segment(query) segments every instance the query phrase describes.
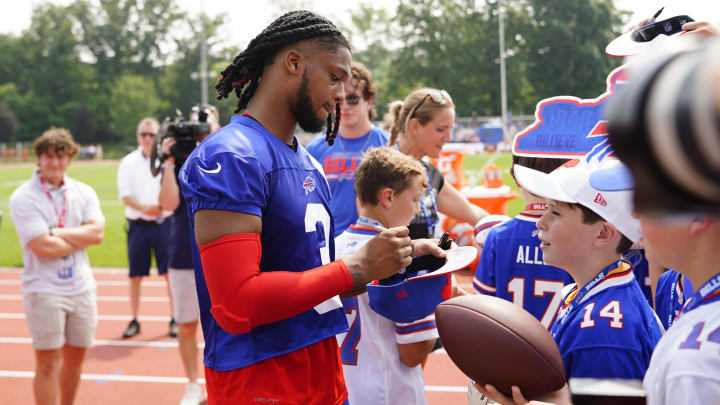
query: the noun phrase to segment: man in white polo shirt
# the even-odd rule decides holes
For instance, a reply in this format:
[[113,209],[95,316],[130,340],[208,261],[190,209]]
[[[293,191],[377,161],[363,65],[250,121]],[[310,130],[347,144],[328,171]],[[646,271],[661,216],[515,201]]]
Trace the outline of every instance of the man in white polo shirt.
[[[158,272],[167,279],[168,247],[170,231],[170,221],[165,220],[172,215],[172,211],[163,211],[159,204],[160,176],[153,177],[150,167],[150,154],[155,137],[159,130],[159,123],[153,118],[142,118],[137,127],[136,136],[139,147],[122,159],[118,168],[117,182],[119,198],[126,205],[125,216],[128,220],[127,237],[127,244],[129,263],[130,291],[130,299],[132,319],[123,334],[123,338],[131,338],[140,332],[140,325],[137,319],[138,316],[142,278],[149,275],[151,263],[151,251],[154,251]],[[170,336],[177,337],[177,325],[172,317],[170,323]],[[172,296],[167,289],[170,299],[172,315]]]
[[13,192],[10,199],[10,213],[22,246],[24,269],[22,276],[22,291],[26,317],[32,337],[36,355],[36,366],[33,386],[36,403],[58,403],[69,404],[73,402],[79,383],[86,350],[91,345],[97,323],[96,286],[85,247],[101,243],[104,235],[104,219],[97,195],[90,186],[65,176],[66,169],[78,149],[68,129],[51,128],[33,143],[39,168],[32,177]]

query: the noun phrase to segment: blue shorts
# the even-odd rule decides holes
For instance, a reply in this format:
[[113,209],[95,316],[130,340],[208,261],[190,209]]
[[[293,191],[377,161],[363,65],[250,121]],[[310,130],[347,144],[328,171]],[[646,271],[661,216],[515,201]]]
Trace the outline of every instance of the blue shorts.
[[151,250],[154,251],[158,269],[160,275],[167,273],[168,261],[168,251],[170,235],[170,219],[160,224],[153,222],[134,220],[128,220],[129,224],[127,236],[127,245],[129,261],[129,277],[148,276],[151,264]]

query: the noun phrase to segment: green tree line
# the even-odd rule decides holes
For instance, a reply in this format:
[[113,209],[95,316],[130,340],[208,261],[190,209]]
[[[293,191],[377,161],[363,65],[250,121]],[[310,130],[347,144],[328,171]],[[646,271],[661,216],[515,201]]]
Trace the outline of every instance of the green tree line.
[[[0,35],[0,142],[30,141],[51,125],[69,128],[80,143],[134,143],[134,127],[142,116],[166,117],[178,109],[185,113],[199,101],[200,81],[191,79],[192,72],[198,72],[202,23],[199,15],[180,12],[174,0],[78,0],[68,5],[38,4],[33,9],[30,27],[18,35]],[[496,0],[403,0],[392,10],[361,4],[353,9],[350,25],[343,28],[354,47],[353,58],[366,64],[375,75],[378,87],[377,105],[382,114],[390,101],[402,98],[419,85],[446,89],[453,97],[459,115],[500,115],[500,84],[498,34],[498,4]],[[505,24],[508,106],[515,114],[530,114],[539,98],[565,94],[593,98],[604,91],[606,74],[621,62],[604,54],[605,45],[618,34],[626,14],[614,7],[612,0],[503,0],[503,12]],[[210,72],[219,72],[251,38],[227,38],[222,35],[231,18],[225,14],[212,18],[204,17]],[[227,123],[237,100],[214,101],[214,79],[208,82],[208,95],[221,112],[221,120]]]

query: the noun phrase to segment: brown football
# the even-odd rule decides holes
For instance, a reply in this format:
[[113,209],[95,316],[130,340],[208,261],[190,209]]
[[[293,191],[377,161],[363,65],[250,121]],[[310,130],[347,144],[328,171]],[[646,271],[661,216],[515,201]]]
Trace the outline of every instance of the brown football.
[[467,295],[453,298],[438,305],[435,312],[437,328],[445,350],[458,368],[469,377],[482,385],[491,384],[504,394],[510,394],[512,385],[517,385],[526,396],[546,394],[560,389],[566,382],[566,376],[561,356],[556,344],[549,333],[536,318],[520,307],[510,302],[496,297],[481,295]]

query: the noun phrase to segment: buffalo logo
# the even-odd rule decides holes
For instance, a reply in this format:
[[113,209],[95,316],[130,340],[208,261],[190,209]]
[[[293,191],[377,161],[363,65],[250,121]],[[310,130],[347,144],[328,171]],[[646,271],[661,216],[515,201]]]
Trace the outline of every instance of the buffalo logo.
[[607,206],[607,202],[606,201],[600,193],[599,192],[595,198],[594,202],[602,206]]
[[303,187],[306,195],[315,190],[316,186],[315,181],[314,179],[308,176],[304,181],[303,183]]

